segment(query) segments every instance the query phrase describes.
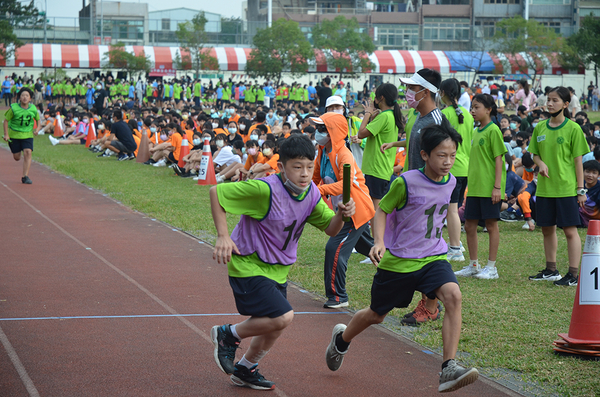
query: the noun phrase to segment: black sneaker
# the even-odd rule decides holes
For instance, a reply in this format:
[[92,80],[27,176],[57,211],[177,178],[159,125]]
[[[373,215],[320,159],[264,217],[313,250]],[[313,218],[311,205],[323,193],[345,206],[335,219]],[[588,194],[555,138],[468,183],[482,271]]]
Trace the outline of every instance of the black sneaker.
[[107,152],[106,151],[102,151],[102,153],[101,151],[97,157],[100,157],[98,158],[102,157],[106,157],[103,155]]
[[578,279],[575,277],[569,272],[567,272],[565,276],[559,280],[558,281],[554,281],[554,285],[561,286],[577,286],[578,284]]
[[134,153],[130,153],[128,156],[127,160],[131,160],[136,159],[136,157]]
[[23,184],[32,184],[32,183],[31,179],[27,176],[23,176],[21,180]]
[[177,175],[181,176],[184,172],[177,164],[174,164],[173,169]]
[[500,220],[506,222],[516,222],[520,220],[521,218],[514,212],[502,211],[500,214]]
[[129,155],[124,153],[120,153],[117,158],[118,161],[122,161],[127,160],[129,159]]
[[529,280],[534,281],[556,281],[561,279],[560,273],[556,269],[555,271],[551,271],[548,269],[542,269],[538,274],[533,276],[529,276]]
[[224,373],[229,374],[234,373],[235,367],[234,363],[236,350],[239,348],[240,341],[232,335],[230,328],[230,324],[219,326],[214,326],[211,330],[211,336],[214,346],[214,359],[218,366]]
[[151,165],[156,163],[156,161],[154,161],[151,157],[149,160],[143,163],[143,164],[147,165]]
[[275,388],[275,384],[267,380],[260,374],[256,365],[251,369],[236,363],[234,372],[231,376],[231,381],[237,386],[243,387],[247,387],[258,390],[272,390]]

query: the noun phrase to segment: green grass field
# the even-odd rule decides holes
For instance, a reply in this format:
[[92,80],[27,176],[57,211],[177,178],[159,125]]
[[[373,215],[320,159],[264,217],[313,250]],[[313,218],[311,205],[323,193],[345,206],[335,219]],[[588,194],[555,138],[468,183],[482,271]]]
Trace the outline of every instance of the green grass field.
[[[531,282],[526,278],[544,267],[544,254],[540,229],[530,232],[521,229],[522,222],[509,224],[500,222],[501,241],[497,264],[500,275],[499,280],[460,279],[463,298],[463,328],[459,347],[461,361],[479,368],[485,374],[493,378],[534,384],[540,387],[530,392],[539,395],[597,396],[600,392],[600,363],[558,356],[553,353],[552,344],[558,333],[568,332],[575,292],[575,288],[559,288],[547,282]],[[215,241],[215,231],[209,207],[208,187],[198,186],[192,180],[175,177],[170,169],[147,166],[130,161],[118,162],[114,157],[98,159],[82,146],[51,146],[46,135],[35,138],[34,160],[104,193],[128,206],[197,236],[211,243]],[[290,271],[290,280],[318,295],[323,295],[323,268],[324,247],[328,237],[309,225],[300,240],[298,263]],[[376,267],[359,263],[364,257],[353,254],[349,264],[347,287],[352,308],[357,310],[369,305],[371,280]],[[441,320],[417,329],[399,328],[394,320],[387,325],[432,350],[441,351]],[[567,268],[567,253],[564,235],[559,233],[558,258],[559,271],[564,274]],[[479,236],[479,259],[483,264],[487,258],[488,235],[480,231]],[[394,310],[389,318],[397,319],[409,310]],[[228,224],[231,232],[237,221],[237,217],[228,215]],[[34,170],[30,175],[35,184],[38,177]],[[455,264],[455,269],[459,269],[465,263]],[[579,233],[585,240],[585,229]],[[9,156],[8,152],[2,150],[2,156]],[[463,233],[462,240],[466,247],[466,238]],[[420,297],[415,295],[413,306]]]

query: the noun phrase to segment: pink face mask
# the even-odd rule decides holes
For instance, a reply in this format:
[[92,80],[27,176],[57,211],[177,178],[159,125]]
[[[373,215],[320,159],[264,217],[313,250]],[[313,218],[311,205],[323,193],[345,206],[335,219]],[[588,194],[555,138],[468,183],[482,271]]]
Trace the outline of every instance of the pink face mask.
[[423,89],[418,92],[414,92],[413,90],[407,89],[405,93],[405,97],[407,101],[407,103],[410,107],[415,109],[423,98],[422,97],[420,101],[415,100],[415,96],[419,93],[425,90],[426,89]]
[[248,150],[248,154],[252,156],[255,156],[257,152],[257,149],[255,148],[249,148]]

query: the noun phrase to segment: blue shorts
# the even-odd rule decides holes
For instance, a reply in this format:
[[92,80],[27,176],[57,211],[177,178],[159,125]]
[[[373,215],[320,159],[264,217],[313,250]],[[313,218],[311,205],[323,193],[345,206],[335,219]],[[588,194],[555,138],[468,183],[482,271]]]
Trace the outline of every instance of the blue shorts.
[[432,299],[436,298],[435,291],[444,284],[452,282],[458,284],[456,277],[449,262],[445,260],[438,260],[429,263],[422,268],[414,272],[406,273],[400,273],[379,269],[373,279],[371,291],[371,301],[370,308],[379,315],[385,315],[395,308],[405,308],[411,303],[415,290],[424,293],[428,298]]
[[287,283],[281,284],[263,276],[256,276],[244,278],[229,277],[229,281],[233,292],[238,312],[242,315],[256,317],[265,317],[274,318],[279,317],[293,309],[287,299]]

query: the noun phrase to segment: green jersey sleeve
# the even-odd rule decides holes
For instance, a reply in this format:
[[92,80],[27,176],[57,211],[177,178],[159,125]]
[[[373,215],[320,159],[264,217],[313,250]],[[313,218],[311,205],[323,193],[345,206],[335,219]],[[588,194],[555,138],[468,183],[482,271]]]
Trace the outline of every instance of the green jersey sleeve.
[[271,190],[269,186],[266,182],[258,180],[249,180],[249,181],[217,185],[217,193],[220,205],[224,208],[226,212],[238,215],[245,215],[261,221],[268,213],[271,201]]
[[386,214],[391,214],[394,210],[403,208],[406,203],[407,199],[407,190],[405,181],[403,177],[399,177],[393,181],[388,192],[380,201],[379,206]]
[[328,227],[332,219],[335,215],[334,211],[330,209],[326,203],[321,198],[307,219],[307,222],[317,228],[323,231]]
[[9,121],[14,117],[14,113],[12,109],[13,108],[9,108],[5,113],[5,118],[8,122]]

